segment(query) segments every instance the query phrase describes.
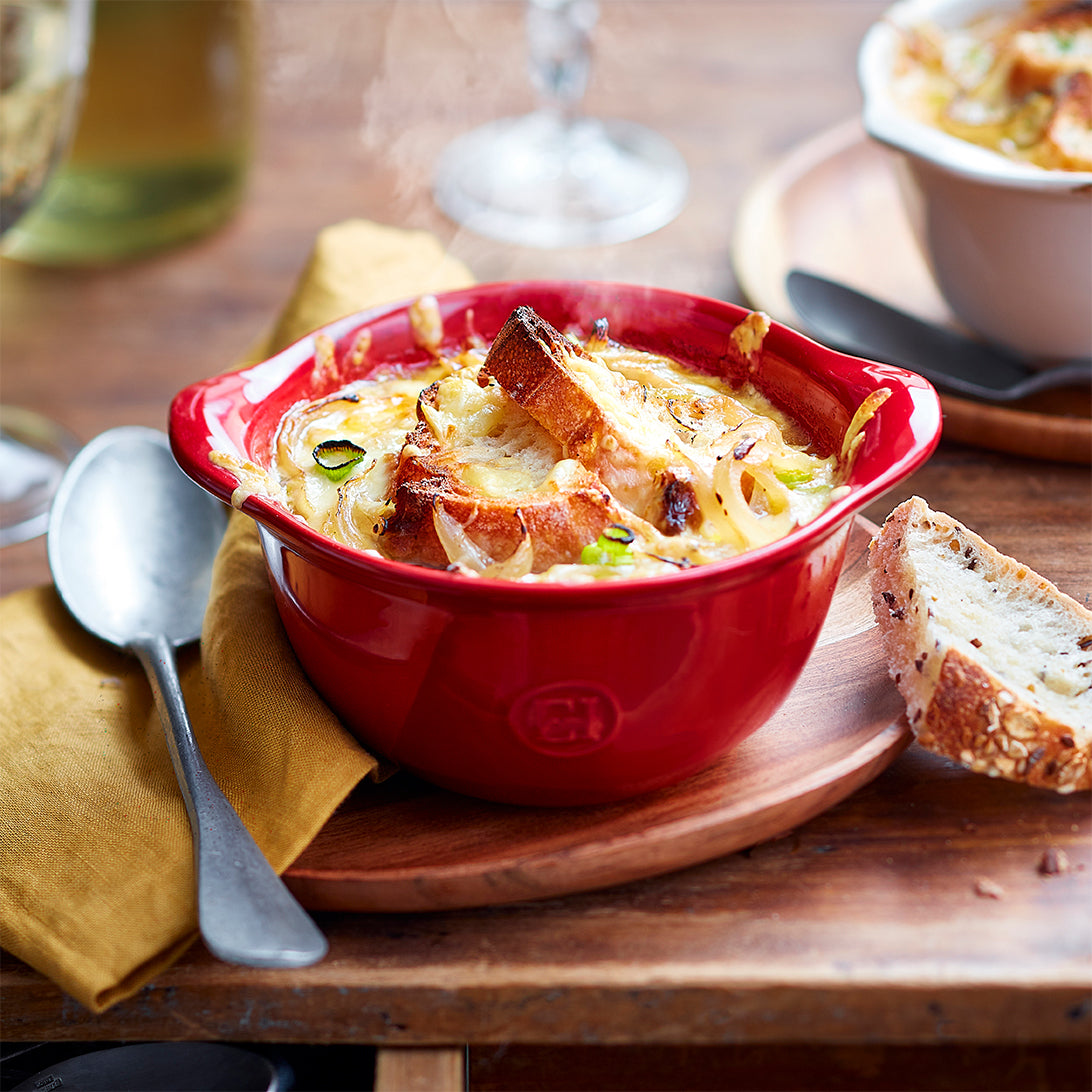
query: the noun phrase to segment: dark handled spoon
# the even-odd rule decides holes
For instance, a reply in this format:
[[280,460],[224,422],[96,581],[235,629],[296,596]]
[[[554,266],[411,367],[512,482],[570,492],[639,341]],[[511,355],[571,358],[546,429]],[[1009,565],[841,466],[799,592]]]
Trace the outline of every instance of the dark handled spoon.
[[80,451],[63,475],[50,514],[47,543],[49,562],[58,592],[77,621],[91,633],[136,655],[148,674],[187,811],[194,841],[199,925],[205,944],[223,961],[259,967],[302,967],[319,961],[327,953],[327,940],[271,867],[205,765],[187,716],[176,667],[175,649],[199,637],[210,588],[212,566],[227,523],[223,506],[188,479],[175,463],[164,434],[152,429],[124,426],[103,433]]
[[1036,372],[1019,358],[1001,349],[922,320],[839,283],[799,270],[790,271],[785,284],[792,307],[810,335],[834,348],[859,356],[904,367],[924,376],[938,388],[985,401],[1008,403],[1046,389],[1092,385],[1092,359],[1070,361]]

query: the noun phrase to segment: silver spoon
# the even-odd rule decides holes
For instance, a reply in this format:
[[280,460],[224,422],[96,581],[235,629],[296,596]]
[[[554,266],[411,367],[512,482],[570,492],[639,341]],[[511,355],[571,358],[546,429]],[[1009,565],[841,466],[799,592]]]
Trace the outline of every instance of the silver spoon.
[[175,649],[199,637],[215,558],[227,522],[222,505],[191,482],[175,464],[165,434],[149,428],[123,427],[107,431],[83,448],[64,473],[51,510],[47,543],[49,562],[58,592],[77,621],[91,633],[136,655],[148,673],[193,832],[200,931],[210,952],[226,962],[262,967],[302,967],[319,961],[327,953],[327,940],[271,867],[206,767],[189,724],[176,668]]

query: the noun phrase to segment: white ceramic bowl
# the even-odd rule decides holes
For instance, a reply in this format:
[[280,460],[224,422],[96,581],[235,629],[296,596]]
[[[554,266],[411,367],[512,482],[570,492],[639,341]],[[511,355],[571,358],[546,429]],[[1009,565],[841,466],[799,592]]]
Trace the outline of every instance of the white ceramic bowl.
[[870,136],[899,152],[899,179],[918,240],[940,290],[955,315],[980,335],[1044,365],[1055,359],[1092,356],[1092,172],[1048,170],[1021,163],[953,136],[906,114],[893,94],[893,78],[900,45],[900,27],[931,21],[944,28],[960,27],[979,12],[1022,8],[1020,0],[900,0],[866,33],[858,56],[858,76],[863,96],[863,124]]

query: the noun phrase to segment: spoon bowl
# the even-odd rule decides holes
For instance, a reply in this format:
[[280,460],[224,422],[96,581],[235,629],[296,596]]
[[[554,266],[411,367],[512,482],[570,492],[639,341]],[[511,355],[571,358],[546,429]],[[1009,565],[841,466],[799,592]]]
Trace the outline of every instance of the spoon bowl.
[[49,562],[58,592],[75,619],[92,634],[137,656],[148,673],[183,796],[194,840],[199,925],[206,944],[215,955],[228,962],[265,967],[299,967],[319,961],[328,950],[325,939],[276,874],[207,769],[189,723],[175,663],[175,649],[199,637],[216,555],[226,526],[226,508],[192,483],[175,464],[165,434],[152,429],[126,426],[105,432],[80,451],[63,476],[51,510],[47,542]]
[[175,648],[199,638],[211,583],[212,565],[226,526],[224,506],[209,503],[207,494],[189,487],[189,480],[175,468],[169,451],[156,439],[160,434],[151,429],[122,428],[109,431],[84,448],[57,495],[48,541],[49,561],[58,591],[77,620],[90,632],[116,646],[127,647],[136,636],[162,634]]

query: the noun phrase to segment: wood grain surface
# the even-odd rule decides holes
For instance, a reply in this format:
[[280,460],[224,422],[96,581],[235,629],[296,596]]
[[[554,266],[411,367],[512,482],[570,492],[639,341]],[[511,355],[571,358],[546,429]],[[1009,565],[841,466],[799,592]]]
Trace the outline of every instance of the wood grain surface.
[[[881,772],[911,741],[901,701],[891,686],[872,614],[866,552],[876,526],[856,519],[847,544],[846,564],[815,652],[786,702],[756,733],[704,771],[673,787],[608,806],[558,809],[502,806],[445,792],[401,775],[353,794],[285,874],[291,889],[309,910],[428,911],[519,902],[611,886],[687,867],[776,837],[833,806]],[[730,695],[726,695],[725,716],[731,716]]]
[[[661,876],[519,904],[404,914],[319,913],[332,953],[319,966],[285,973],[225,966],[198,947],[132,999],[94,1017],[25,965],[5,955],[0,966],[3,1036],[9,1040],[205,1040],[449,1046],[527,1044],[759,1049],[764,1044],[827,1044],[1064,1046],[1086,1053],[1092,1032],[1092,820],[1088,798],[1062,797],[972,775],[911,746],[872,782],[782,836]],[[0,360],[3,400],[50,412],[84,440],[119,423],[163,426],[173,393],[243,357],[273,323],[322,225],[355,215],[436,232],[483,280],[522,276],[597,277],[641,281],[740,300],[730,246],[740,202],[754,180],[802,142],[857,111],[854,52],[883,1],[604,0],[589,109],[650,124],[674,140],[692,168],[689,202],[677,221],[647,238],[613,247],[568,251],[523,251],[469,235],[444,219],[431,202],[428,177],[444,143],[473,124],[529,107],[519,3],[283,0],[262,5],[262,122],[247,201],[227,228],[188,246],[119,268],[69,271],[0,263]],[[877,523],[904,497],[918,493],[1086,603],[1092,602],[1092,484],[1087,466],[992,451],[947,438],[924,468],[865,513]],[[41,540],[0,554],[0,590],[9,591],[49,579]],[[956,1066],[949,1087],[979,1088],[968,1068]],[[1065,872],[1039,870],[1047,851],[1066,855]],[[1023,1087],[1050,1087],[1048,1066]]]

